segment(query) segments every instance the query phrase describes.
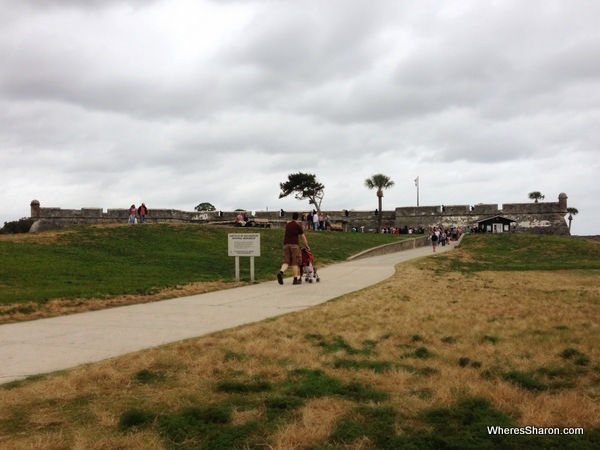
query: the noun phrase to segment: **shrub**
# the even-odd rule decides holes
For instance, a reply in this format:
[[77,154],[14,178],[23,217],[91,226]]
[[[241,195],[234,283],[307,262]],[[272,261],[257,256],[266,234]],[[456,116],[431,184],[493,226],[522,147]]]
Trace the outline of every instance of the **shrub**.
[[17,221],[8,222],[4,222],[4,226],[0,230],[0,234],[11,234],[24,233],[28,233],[31,227],[34,222],[31,218],[22,218]]

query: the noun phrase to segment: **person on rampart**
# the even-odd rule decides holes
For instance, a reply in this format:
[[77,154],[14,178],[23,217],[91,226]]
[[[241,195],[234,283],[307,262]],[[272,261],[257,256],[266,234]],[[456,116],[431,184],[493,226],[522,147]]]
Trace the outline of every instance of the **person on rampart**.
[[139,221],[141,223],[145,223],[145,218],[148,212],[148,210],[145,204],[146,203],[142,203],[140,207],[138,208],[137,213],[138,211]]
[[129,223],[131,224],[135,224],[136,218],[136,207],[133,203],[129,209]]
[[307,249],[309,249],[307,239],[302,226],[298,221],[299,215],[296,211],[292,215],[292,220],[286,224],[284,237],[283,256],[283,261],[280,270],[277,274],[277,279],[279,284],[282,285],[284,272],[291,266],[294,278],[292,284],[297,285],[302,283],[302,275],[301,271],[302,261],[302,255],[299,243],[300,237],[301,236],[304,244]]
[[242,227],[243,227],[246,225],[247,221],[244,214],[240,211],[236,216],[236,222],[235,226]]

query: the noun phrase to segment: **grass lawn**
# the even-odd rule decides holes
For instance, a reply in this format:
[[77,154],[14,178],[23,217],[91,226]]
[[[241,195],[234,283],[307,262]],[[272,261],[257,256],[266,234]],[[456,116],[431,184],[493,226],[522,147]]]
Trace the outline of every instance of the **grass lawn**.
[[[228,256],[228,233],[261,233],[261,256],[254,259],[256,281],[272,280],[280,267],[283,229],[267,229],[253,230],[215,226],[148,224],[143,226],[82,227],[57,232],[28,235],[0,236],[0,323],[43,317],[69,312],[169,298],[237,286],[235,282],[234,258]],[[320,266],[343,260],[352,255],[369,248],[409,237],[405,235],[343,233],[335,232],[308,232],[310,246]],[[241,280],[250,280],[249,260],[241,258]]]
[[[234,449],[239,448],[320,449],[555,448],[591,449],[600,447],[600,349],[597,343],[600,327],[600,244],[594,242],[545,236],[467,236],[458,250],[398,265],[396,275],[382,283],[307,310],[66,371],[6,384],[0,390],[0,448]],[[490,435],[490,426],[513,430],[512,434]],[[547,434],[567,427],[582,434]]]

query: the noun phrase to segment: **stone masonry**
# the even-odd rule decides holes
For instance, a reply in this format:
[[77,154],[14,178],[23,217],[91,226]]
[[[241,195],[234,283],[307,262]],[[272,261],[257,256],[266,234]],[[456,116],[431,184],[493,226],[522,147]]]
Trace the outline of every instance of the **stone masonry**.
[[[565,217],[567,213],[567,195],[561,192],[557,202],[523,203],[498,205],[494,204],[459,205],[444,205],[413,207],[398,207],[392,211],[382,211],[382,227],[419,228],[427,229],[434,226],[447,228],[458,227],[475,229],[479,227],[479,222],[498,217],[511,221],[510,231],[564,235],[570,235]],[[128,223],[128,208],[102,210],[102,208],[65,209],[53,207],[42,207],[38,200],[32,200],[31,205],[31,218],[35,221],[31,229],[32,232],[56,229],[80,225]],[[230,211],[196,211],[190,212],[171,209],[150,209],[145,221],[149,223],[187,223],[225,225],[233,225],[238,212]],[[343,211],[323,211],[330,219],[331,223],[341,224],[344,231],[356,230],[367,232],[377,230],[378,214],[374,211]],[[251,218],[267,220],[272,227],[283,227],[291,215],[291,211],[284,212],[283,218],[280,211],[257,211],[251,214]]]

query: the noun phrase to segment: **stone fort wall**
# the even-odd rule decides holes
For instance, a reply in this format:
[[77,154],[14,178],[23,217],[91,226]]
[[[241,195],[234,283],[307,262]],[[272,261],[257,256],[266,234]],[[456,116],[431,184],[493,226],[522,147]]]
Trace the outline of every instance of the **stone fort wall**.
[[[512,220],[511,231],[566,235],[570,235],[565,218],[567,211],[567,195],[561,193],[557,202],[526,203],[510,204],[445,205],[410,207],[398,207],[394,210],[381,212],[383,227],[408,228],[450,227],[476,228],[479,222],[497,216]],[[38,200],[32,200],[31,205],[31,218],[35,221],[31,229],[32,232],[56,229],[80,225],[128,223],[128,208],[110,209],[106,210],[99,208],[65,209],[53,207],[42,207]],[[170,209],[150,209],[146,219],[147,223],[184,223],[233,225],[238,212],[230,211],[185,211]],[[373,231],[377,229],[379,216],[375,211],[324,210],[323,214],[329,215],[331,223],[339,223],[346,232],[354,228],[361,231]],[[267,220],[272,227],[283,227],[290,217],[292,212],[270,211],[258,211],[250,213],[252,218]]]
[[495,204],[459,205],[446,205],[422,207],[400,207],[395,210],[396,219],[395,226],[400,227],[406,226],[415,227],[423,223],[431,225],[435,224],[446,227],[459,226],[476,228],[478,223],[494,217],[500,217],[514,221],[510,227],[511,231],[519,232],[540,233],[560,235],[570,235],[565,217],[567,213],[567,198],[566,194],[561,193],[557,202]]

